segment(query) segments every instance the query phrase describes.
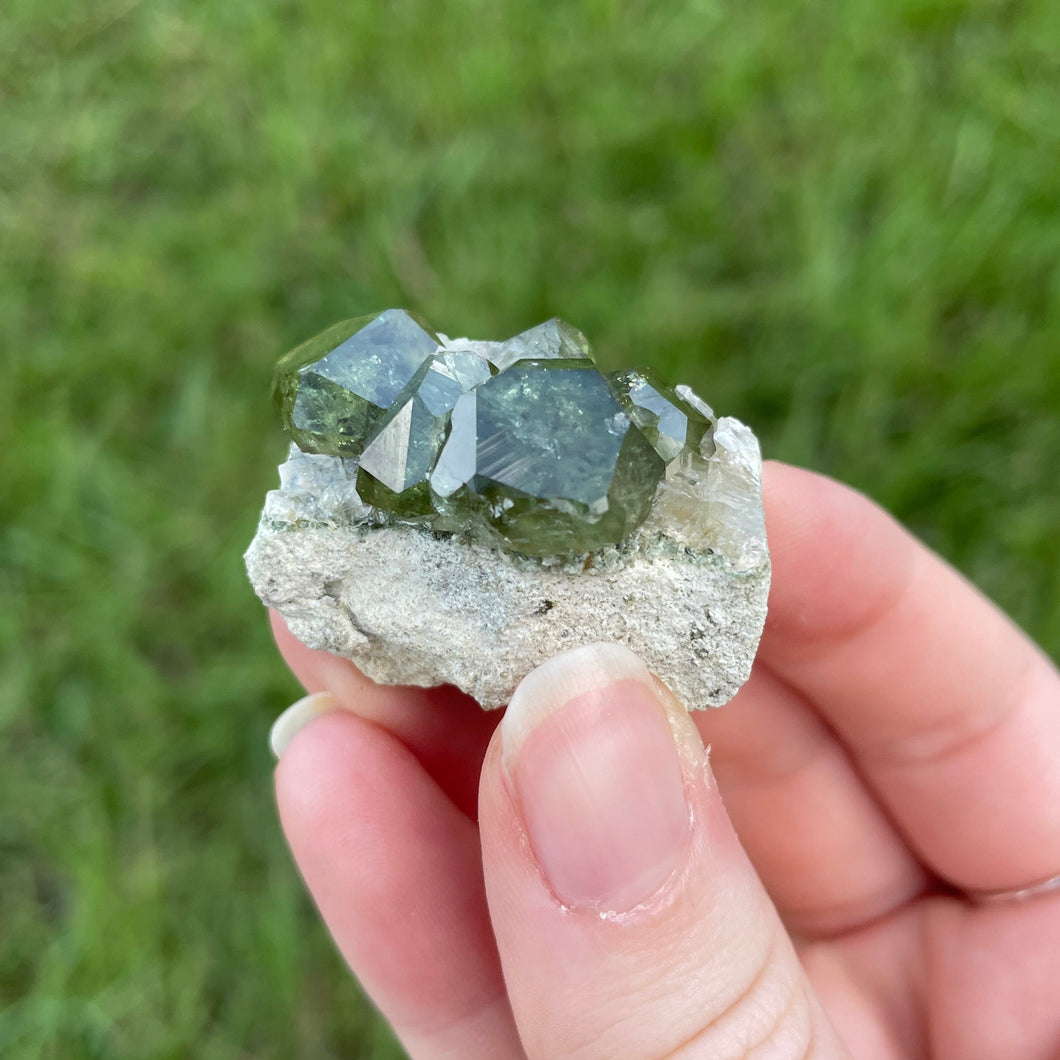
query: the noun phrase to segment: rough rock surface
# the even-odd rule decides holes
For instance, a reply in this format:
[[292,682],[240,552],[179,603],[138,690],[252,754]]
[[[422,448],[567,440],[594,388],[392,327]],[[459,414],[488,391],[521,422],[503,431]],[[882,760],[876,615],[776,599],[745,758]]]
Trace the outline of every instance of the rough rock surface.
[[718,419],[711,453],[685,474],[679,469],[660,484],[651,514],[627,543],[566,562],[530,559],[411,525],[379,525],[354,489],[356,463],[336,457],[304,454],[294,446],[281,471],[281,489],[269,492],[258,531],[245,557],[250,579],[261,600],[282,614],[294,634],[307,645],[349,658],[376,682],[427,686],[455,684],[488,709],[506,704],[517,682],[535,666],[562,650],[604,639],[625,643],[692,709],[727,703],[748,676],[764,623],[770,575],[761,500],[761,460],[755,435],[736,419]]

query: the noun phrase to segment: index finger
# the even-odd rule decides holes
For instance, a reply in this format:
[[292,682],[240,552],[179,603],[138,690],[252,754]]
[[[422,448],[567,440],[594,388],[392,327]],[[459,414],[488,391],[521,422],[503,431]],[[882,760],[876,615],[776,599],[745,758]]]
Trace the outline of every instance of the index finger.
[[770,462],[763,475],[774,578],[760,660],[809,698],[849,749],[857,765],[918,853],[937,873],[965,890],[1007,889],[1060,873],[1060,675],[1042,651],[967,581],[864,496],[820,475]]

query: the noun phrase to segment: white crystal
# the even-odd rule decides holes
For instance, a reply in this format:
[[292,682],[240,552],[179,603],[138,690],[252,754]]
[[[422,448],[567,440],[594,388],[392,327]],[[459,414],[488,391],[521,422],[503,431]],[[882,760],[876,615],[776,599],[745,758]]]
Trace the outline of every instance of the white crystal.
[[712,408],[708,405],[688,385],[680,384],[674,387],[675,392],[678,396],[702,415],[712,422],[717,420]]
[[666,473],[657,490],[651,513],[640,531],[662,533],[695,550],[708,550],[722,555],[735,571],[751,571],[769,562],[761,494],[761,455],[757,439],[750,429],[734,418],[724,417],[718,420],[712,436],[704,436],[703,452],[696,454],[687,451],[667,465]]
[[349,525],[369,520],[374,510],[363,502],[356,490],[357,462],[334,456],[304,453],[293,442],[289,448],[287,461],[279,466],[280,489],[267,492],[262,519],[286,525],[301,522],[329,522],[341,525]]

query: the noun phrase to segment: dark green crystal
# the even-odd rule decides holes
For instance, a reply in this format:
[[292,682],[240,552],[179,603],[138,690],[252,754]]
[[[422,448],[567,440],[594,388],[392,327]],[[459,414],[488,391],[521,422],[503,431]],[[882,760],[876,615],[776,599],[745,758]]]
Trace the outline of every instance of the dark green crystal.
[[604,374],[616,396],[634,424],[638,427],[659,455],[668,463],[686,449],[698,452],[703,435],[712,429],[710,421],[680,397],[651,369],[635,369]]
[[[577,517],[600,532],[590,536],[622,540],[628,522],[639,522],[635,513],[616,512],[611,496],[621,451],[630,443],[645,450],[645,474],[657,482],[663,470],[662,462],[652,456],[636,432],[629,434],[629,424],[599,373],[588,362],[556,361],[543,368],[543,361],[523,361],[478,389],[478,439],[474,488],[484,495],[495,489],[521,495],[516,506],[501,515],[502,524],[514,530],[517,519],[541,508]],[[611,535],[602,525],[619,519]],[[618,484],[617,495],[625,496],[624,484]],[[533,535],[515,534],[527,539]]]
[[633,428],[606,382],[588,358],[574,360],[520,361],[462,398],[462,415],[454,416],[452,430],[436,471],[441,509],[450,514],[455,507],[468,509],[518,551],[535,556],[577,554],[620,543],[646,516],[665,465],[641,433]]
[[556,318],[500,343],[441,343],[427,325],[401,309],[390,311],[333,326],[281,359],[273,391],[286,425],[302,450],[351,458],[359,497],[395,521],[414,522],[492,542],[532,557],[573,556],[623,543],[646,518],[668,464],[699,450],[712,422],[650,372],[635,371],[601,374],[595,367],[585,335]]
[[372,427],[383,417],[397,396],[438,347],[438,338],[421,322],[404,310],[393,309],[371,316],[340,322],[292,351],[279,361],[274,378],[274,399],[297,444],[303,451],[348,456],[359,455]]
[[370,432],[360,457],[357,491],[366,502],[407,518],[429,515],[433,510],[428,481],[444,441],[452,409],[462,395],[491,377],[489,365],[479,355],[466,351],[444,351],[431,357],[420,369],[394,402],[392,408]]

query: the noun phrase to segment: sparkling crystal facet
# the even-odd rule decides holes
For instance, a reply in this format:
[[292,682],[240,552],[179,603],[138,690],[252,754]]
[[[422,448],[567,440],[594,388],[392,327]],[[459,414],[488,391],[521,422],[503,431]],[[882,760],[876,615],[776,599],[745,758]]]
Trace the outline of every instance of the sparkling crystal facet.
[[645,435],[662,458],[669,463],[685,449],[698,453],[704,434],[711,430],[710,420],[702,415],[701,411],[680,397],[651,370],[641,369],[607,373],[606,376],[620,402],[634,423]]
[[439,345],[437,337],[405,310],[391,309],[373,316],[354,319],[333,326],[286,355],[277,366],[274,383],[274,398],[298,446],[308,452],[353,456],[359,455],[372,427],[382,418],[397,396]]
[[402,309],[388,312],[335,326],[286,356],[278,365],[274,393],[286,425],[303,451],[340,457],[368,517],[423,523],[436,530],[458,532],[535,557],[573,556],[622,543],[649,515],[661,479],[673,484],[671,503],[651,515],[664,529],[676,518],[703,521],[706,511],[683,512],[699,492],[713,446],[714,421],[709,409],[688,389],[673,390],[649,371],[598,372],[583,334],[556,318],[500,343],[439,337]]
[[489,364],[475,353],[461,351],[445,351],[431,357],[420,369],[394,402],[393,407],[370,432],[360,459],[359,490],[366,502],[405,517],[426,516],[432,512],[428,478],[437,461],[449,425],[451,412],[461,395],[491,377]]
[[644,518],[665,465],[638,430],[634,430],[604,380],[586,357],[575,360],[522,361],[486,382],[465,397],[438,466],[436,492],[449,500],[446,510],[452,512],[454,503],[466,506],[521,553],[540,556],[586,552],[622,541]]
[[533,359],[571,359],[590,357],[590,345],[582,332],[558,318],[553,318],[500,343],[492,344],[494,348],[488,356],[498,370],[503,371],[520,360]]

